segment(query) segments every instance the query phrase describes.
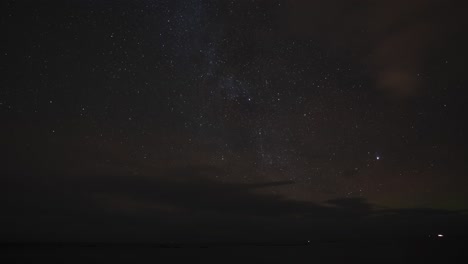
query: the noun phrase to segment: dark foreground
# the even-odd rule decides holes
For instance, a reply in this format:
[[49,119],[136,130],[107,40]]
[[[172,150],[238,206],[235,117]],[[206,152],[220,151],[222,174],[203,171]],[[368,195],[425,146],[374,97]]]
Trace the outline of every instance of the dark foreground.
[[407,241],[400,240],[386,241],[336,241],[281,244],[128,244],[2,244],[1,249],[1,263],[177,263],[181,261],[191,263],[329,263],[466,263],[468,244],[466,239],[430,239]]

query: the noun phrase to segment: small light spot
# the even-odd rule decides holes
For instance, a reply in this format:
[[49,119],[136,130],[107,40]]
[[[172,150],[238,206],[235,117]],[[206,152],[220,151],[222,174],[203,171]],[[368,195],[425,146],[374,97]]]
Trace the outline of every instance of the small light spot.
[[443,234],[439,234],[438,233],[437,237],[441,238],[445,236]]

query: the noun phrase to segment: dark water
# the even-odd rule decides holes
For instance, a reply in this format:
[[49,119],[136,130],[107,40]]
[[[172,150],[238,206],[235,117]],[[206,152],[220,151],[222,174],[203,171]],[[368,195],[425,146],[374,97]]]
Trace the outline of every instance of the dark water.
[[282,245],[253,244],[249,245],[225,245],[215,244],[195,245],[151,245],[147,244],[135,245],[85,244],[53,244],[3,245],[1,249],[1,257],[2,263],[181,263],[301,263],[466,263],[468,245],[465,240],[439,241],[368,241],[322,242]]

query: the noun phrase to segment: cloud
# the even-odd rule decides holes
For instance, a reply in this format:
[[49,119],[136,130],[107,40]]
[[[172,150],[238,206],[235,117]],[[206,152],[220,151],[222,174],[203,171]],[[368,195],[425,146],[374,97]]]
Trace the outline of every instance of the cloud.
[[421,0],[411,1],[398,0],[370,1],[344,1],[340,0],[324,1],[312,1],[296,0],[289,3],[289,14],[286,20],[288,25],[287,30],[296,36],[309,38],[324,45],[345,56],[353,57],[365,65],[371,74],[377,88],[389,94],[399,97],[405,97],[417,95],[424,84],[424,74],[427,62],[433,54],[447,45],[449,39],[460,32],[456,32],[457,27],[465,18],[460,1],[425,1]]
[[[409,226],[415,227],[415,232],[420,229],[417,225],[421,221],[428,224],[423,231],[428,231],[432,226],[448,228],[448,223],[460,223],[462,218],[459,212],[427,209],[401,209],[378,208],[362,199],[354,198],[344,198],[331,200],[324,204],[286,199],[282,196],[273,194],[269,190],[293,184],[292,182],[240,183],[219,182],[205,176],[208,171],[216,171],[209,168],[195,167],[182,170],[167,171],[166,177],[134,175],[81,175],[77,177],[66,175],[43,175],[39,177],[11,175],[2,180],[2,193],[6,199],[2,199],[3,214],[1,231],[5,238],[16,239],[74,240],[78,239],[99,240],[142,240],[146,241],[187,240],[199,241],[213,239],[262,239],[295,238],[313,234],[317,238],[361,236],[378,234],[400,232]],[[362,231],[353,234],[348,231],[357,229]]]

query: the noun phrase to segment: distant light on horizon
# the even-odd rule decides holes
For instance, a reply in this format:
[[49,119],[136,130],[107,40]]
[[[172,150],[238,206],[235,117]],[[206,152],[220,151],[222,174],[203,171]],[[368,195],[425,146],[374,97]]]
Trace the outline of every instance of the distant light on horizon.
[[436,235],[441,238],[441,237],[445,237],[443,236],[445,235],[441,234]]

